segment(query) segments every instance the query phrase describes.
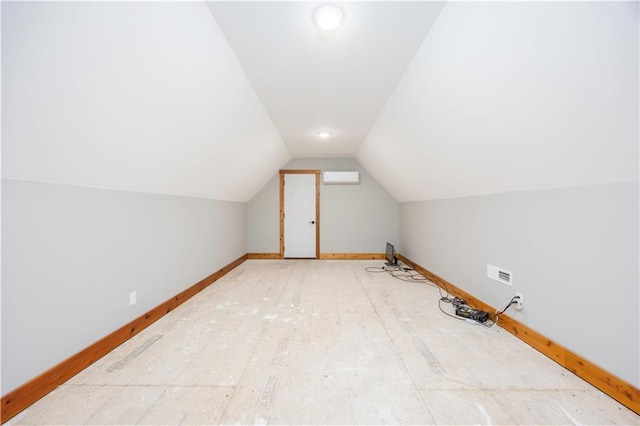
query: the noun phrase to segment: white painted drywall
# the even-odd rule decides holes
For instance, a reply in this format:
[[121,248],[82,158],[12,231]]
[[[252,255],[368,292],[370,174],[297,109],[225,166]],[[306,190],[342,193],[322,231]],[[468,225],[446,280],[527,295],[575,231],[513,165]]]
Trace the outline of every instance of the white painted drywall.
[[5,177],[154,193],[182,195],[234,201],[248,201],[290,156],[285,145],[204,2],[6,2],[2,4],[3,172]]
[[[2,394],[10,391],[165,301],[246,253],[246,203],[100,189],[76,186],[3,179],[2,188]],[[129,307],[129,294],[137,291],[137,304]]]
[[[356,1],[340,2],[346,17],[337,30],[329,34],[319,31],[311,19],[320,2],[302,1],[209,1],[208,5],[261,100],[270,114],[293,156],[297,158],[316,158],[337,157],[352,158],[435,20],[444,2],[436,1],[391,2],[387,1]],[[323,129],[331,130],[333,137],[327,140],[318,138],[316,132]]]
[[[205,3],[5,2],[2,6],[2,391],[3,395],[246,253],[246,203],[220,200],[249,200],[290,156]],[[137,304],[129,307],[129,292],[137,291]]]
[[638,178],[638,42],[639,3],[635,2],[449,2],[444,7],[392,96],[356,155],[356,159],[365,167],[400,201],[439,199],[520,190],[540,189],[633,180]]
[[[401,253],[495,307],[520,291],[526,297],[523,313],[511,312],[519,321],[638,387],[638,286],[638,56],[639,4],[635,2],[448,2],[438,18],[356,157],[401,203]],[[513,288],[486,278],[486,264],[498,265],[514,272]]]
[[[512,308],[506,313],[563,346],[637,387],[640,383],[640,328],[638,304],[639,292],[638,248],[639,188],[637,182],[593,185],[548,190],[526,191],[453,199],[401,203],[401,238],[402,254],[496,308],[506,302],[518,292],[524,295],[524,309],[519,312]],[[513,272],[513,288],[487,278],[486,264],[498,265]],[[430,307],[434,315],[440,314],[436,305]]]
[[248,202],[247,215],[247,245],[249,253],[279,253],[279,226],[280,221],[279,206],[279,175],[277,174]]
[[[281,169],[317,169],[323,171],[359,171],[361,175],[361,183],[356,185],[325,185],[321,183],[320,190],[320,253],[383,253],[387,240],[398,247],[399,233],[399,204],[355,159],[293,159]],[[279,178],[275,175],[248,204],[248,251],[259,253],[279,253]]]
[[[1,227],[2,219],[2,185],[0,185],[0,308],[2,305],[2,273],[1,275],[2,267],[2,225]],[[2,95],[2,68],[0,65],[0,134],[2,130],[2,101],[1,103]],[[1,153],[2,137],[0,136],[0,177],[3,176],[2,171],[2,155]],[[2,352],[0,348],[0,376],[1,374],[3,362],[2,359]],[[0,4],[0,24],[2,21],[2,4]],[[0,46],[2,46],[2,30],[0,27]],[[1,378],[0,381],[0,395],[4,395],[2,389]],[[0,313],[0,344],[1,342],[1,311]],[[0,55],[2,50],[0,47]]]

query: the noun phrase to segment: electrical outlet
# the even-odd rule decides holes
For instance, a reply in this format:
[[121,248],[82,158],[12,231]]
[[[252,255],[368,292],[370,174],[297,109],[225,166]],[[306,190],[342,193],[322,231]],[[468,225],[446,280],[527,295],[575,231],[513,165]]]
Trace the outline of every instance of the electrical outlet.
[[130,293],[130,306],[136,304],[136,293],[135,291]]
[[516,293],[516,297],[520,298],[518,299],[516,299],[514,306],[516,310],[522,310],[523,308],[523,294],[521,293]]

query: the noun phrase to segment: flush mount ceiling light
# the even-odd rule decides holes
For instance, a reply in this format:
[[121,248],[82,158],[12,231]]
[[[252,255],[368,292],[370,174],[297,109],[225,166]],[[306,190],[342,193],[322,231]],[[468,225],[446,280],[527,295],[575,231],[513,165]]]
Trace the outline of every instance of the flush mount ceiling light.
[[317,136],[318,136],[323,139],[326,139],[332,136],[332,134],[330,131],[326,130],[321,130],[317,132]]
[[340,25],[344,18],[344,14],[343,10],[338,5],[327,3],[322,5],[317,8],[314,14],[315,22],[320,29],[329,31],[335,29]]

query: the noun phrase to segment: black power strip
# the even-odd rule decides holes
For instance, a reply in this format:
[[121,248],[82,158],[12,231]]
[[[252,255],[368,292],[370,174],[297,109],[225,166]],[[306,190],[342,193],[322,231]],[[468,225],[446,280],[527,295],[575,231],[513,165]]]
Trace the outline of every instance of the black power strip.
[[455,308],[455,314],[458,316],[476,321],[480,323],[483,323],[487,321],[489,317],[488,313],[483,311],[474,309],[465,304],[458,304]]

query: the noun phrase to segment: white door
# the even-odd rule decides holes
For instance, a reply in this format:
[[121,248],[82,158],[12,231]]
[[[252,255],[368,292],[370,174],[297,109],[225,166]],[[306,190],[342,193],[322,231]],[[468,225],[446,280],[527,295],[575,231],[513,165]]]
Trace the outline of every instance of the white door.
[[316,258],[316,174],[284,174],[284,257],[293,258]]

